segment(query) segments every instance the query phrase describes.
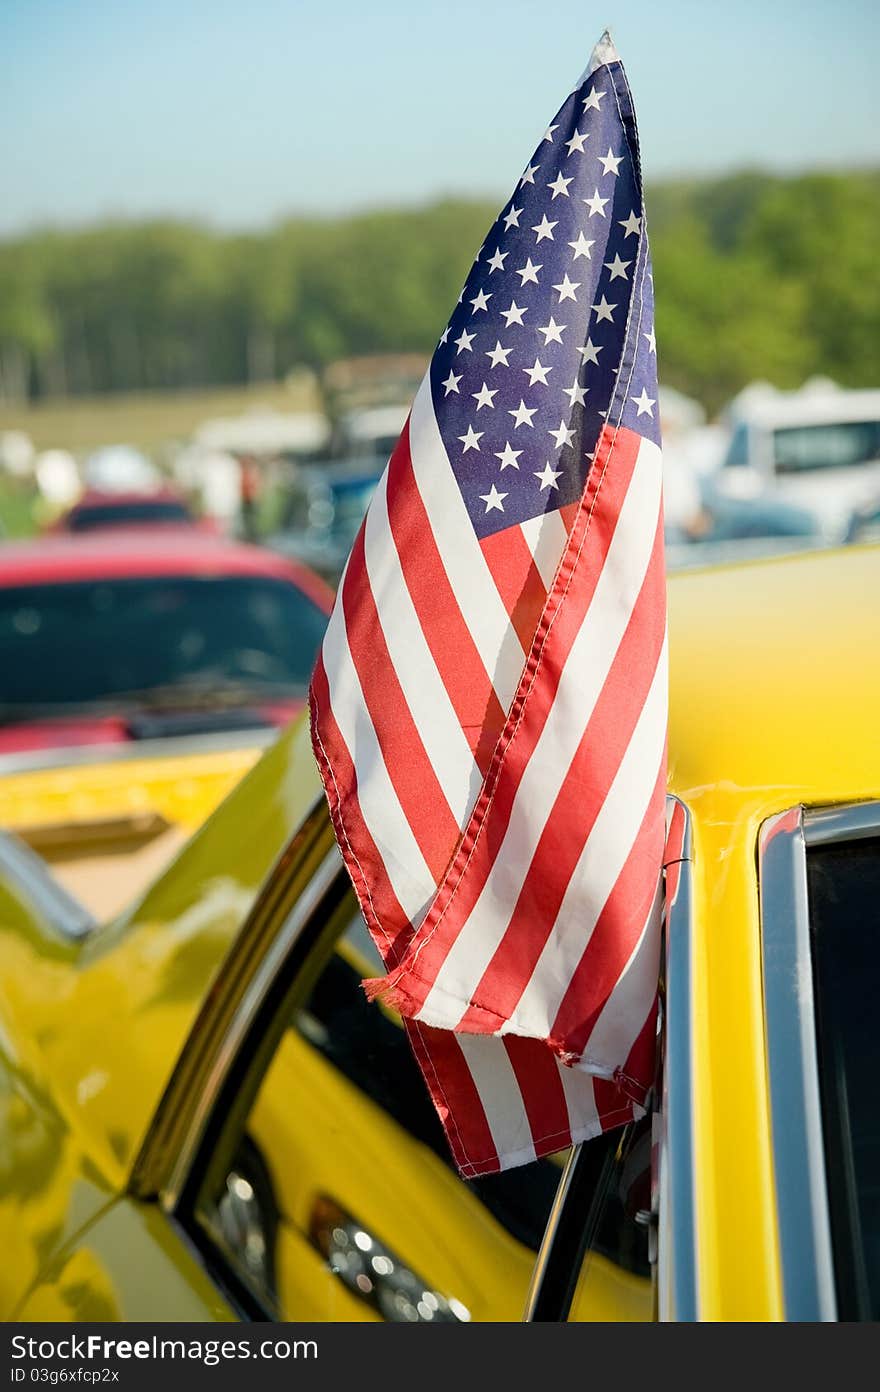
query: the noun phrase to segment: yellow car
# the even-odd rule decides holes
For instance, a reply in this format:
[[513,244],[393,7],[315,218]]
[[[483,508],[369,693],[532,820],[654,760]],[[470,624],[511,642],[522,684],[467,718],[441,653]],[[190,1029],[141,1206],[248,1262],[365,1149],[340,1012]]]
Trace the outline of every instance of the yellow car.
[[455,1174],[396,1016],[365,1000],[358,981],[377,965],[334,844],[304,724],[293,725],[218,808],[162,877],[122,917],[98,928],[18,840],[0,841],[0,1318],[31,1320],[521,1320],[743,1320],[877,1318],[880,1313],[880,1138],[872,1083],[880,1057],[873,1015],[880,974],[877,905],[880,901],[880,549],[868,547],[676,576],[669,584],[672,669],[663,1070],[650,1116],[637,1126],[508,1173],[465,1183]]

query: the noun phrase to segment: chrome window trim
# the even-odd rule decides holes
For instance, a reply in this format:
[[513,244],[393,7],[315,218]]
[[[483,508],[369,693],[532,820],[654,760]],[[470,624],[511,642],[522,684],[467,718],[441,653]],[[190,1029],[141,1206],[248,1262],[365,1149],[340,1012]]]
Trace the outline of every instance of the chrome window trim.
[[25,897],[53,931],[69,942],[79,943],[95,929],[96,922],[91,913],[54,878],[45,861],[21,840],[10,833],[0,831],[0,875],[8,879]]
[[557,1233],[559,1229],[573,1182],[579,1152],[584,1143],[580,1142],[571,1148],[551,1207],[527,1292],[522,1322],[531,1322],[535,1320]]
[[197,1160],[210,1118],[215,1109],[219,1095],[251,1028],[259,1015],[278,973],[295,944],[336,880],[345,874],[335,842],[299,895],[257,967],[242,996],[241,1000],[216,1052],[207,1078],[198,1098],[166,1184],[161,1193],[161,1205],[169,1214],[177,1208],[190,1175]]
[[803,830],[806,846],[827,844],[831,842],[857,840],[880,835],[880,802],[874,801],[806,810],[803,819]]
[[[806,847],[856,839],[880,832],[880,803],[813,809],[799,806],[774,816],[762,825],[759,838],[759,877],[764,1005],[771,1116],[770,1120],[785,1318],[798,1321],[829,1321],[838,1318],[825,1166],[808,904]],[[780,1176],[802,1176],[799,1183],[780,1183]]]
[[663,1065],[659,1130],[658,1181],[658,1318],[662,1321],[691,1322],[699,1320],[694,1152],[692,988],[694,931],[692,822],[687,807],[677,798],[669,797],[666,804],[670,812],[677,806],[683,812],[684,822],[679,879],[675,900],[666,906],[665,935],[665,983]]

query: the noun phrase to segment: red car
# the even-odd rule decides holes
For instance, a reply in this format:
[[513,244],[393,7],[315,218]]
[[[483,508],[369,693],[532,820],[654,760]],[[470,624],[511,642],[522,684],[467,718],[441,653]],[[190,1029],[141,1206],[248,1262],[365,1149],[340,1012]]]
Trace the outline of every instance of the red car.
[[301,709],[332,601],[332,591],[305,567],[267,551],[183,528],[102,532],[5,545],[0,550],[0,754],[20,750],[112,742],[280,725]]
[[70,508],[54,521],[49,529],[51,533],[79,533],[107,528],[182,525],[204,527],[212,531],[217,531],[213,521],[196,518],[185,499],[171,487],[151,492],[110,492],[90,489]]

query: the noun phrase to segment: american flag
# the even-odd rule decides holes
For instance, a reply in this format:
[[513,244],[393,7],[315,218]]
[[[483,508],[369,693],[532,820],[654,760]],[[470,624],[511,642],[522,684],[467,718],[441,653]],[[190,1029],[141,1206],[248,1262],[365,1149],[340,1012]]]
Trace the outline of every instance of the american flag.
[[349,557],[311,688],[313,739],[340,848],[389,975],[366,986],[400,1011],[460,1169],[468,1177],[526,1162],[638,1116],[652,1080],[656,1019],[667,709],[665,590],[653,302],[635,120],[626,76],[607,34],[594,51],[587,73],[553,119],[479,251]]

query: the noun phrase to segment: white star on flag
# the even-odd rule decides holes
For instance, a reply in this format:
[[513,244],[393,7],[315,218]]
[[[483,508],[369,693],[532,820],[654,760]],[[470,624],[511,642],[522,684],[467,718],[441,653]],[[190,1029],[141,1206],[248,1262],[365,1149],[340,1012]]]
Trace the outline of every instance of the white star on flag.
[[515,429],[524,424],[533,428],[532,416],[536,413],[537,408],[527,408],[522,398],[519,407],[507,413],[514,417]]
[[500,341],[496,340],[495,347],[491,350],[486,351],[485,355],[491,359],[491,365],[493,368],[501,365],[505,367],[509,366],[507,359],[512,351],[512,348],[506,348],[501,345]]
[[548,183],[547,187],[553,191],[551,201],[555,201],[558,196],[570,197],[568,190],[568,185],[573,181],[573,177],[566,178],[560,173],[554,181]]
[[542,268],[542,264],[534,265],[529,257],[525,265],[517,270],[517,274],[521,277],[521,288],[528,282],[538,284],[538,273]]
[[609,304],[604,294],[598,303],[591,306],[596,312],[596,321],[599,322],[606,320],[613,322],[613,311],[617,308],[617,304]]
[[534,476],[540,480],[540,487],[542,492],[546,488],[558,489],[558,485],[557,481],[562,471],[557,470],[553,470],[548,460],[543,471],[535,471]]
[[513,450],[508,440],[505,445],[503,451],[496,452],[496,456],[500,461],[500,467],[502,471],[508,466],[519,469],[518,460],[523,451],[521,450]]
[[543,385],[547,385],[547,373],[552,370],[552,365],[548,366],[543,366],[537,357],[532,367],[527,367],[522,369],[530,378],[530,387],[539,382]]
[[494,509],[503,512],[503,500],[508,497],[507,493],[499,492],[493,483],[487,495],[479,495],[482,501],[486,502],[486,513]]
[[618,278],[627,279],[626,270],[633,263],[629,261],[624,262],[616,252],[613,261],[604,263],[605,267],[611,272],[609,279],[612,281]]
[[591,247],[595,244],[595,240],[589,240],[585,238],[583,232],[580,231],[576,240],[568,243],[569,247],[573,248],[574,254],[572,260],[575,261],[582,256],[590,260],[591,259]]
[[557,449],[561,449],[565,447],[571,446],[574,435],[574,430],[567,427],[564,420],[561,420],[558,429],[554,430],[549,430],[548,433],[554,438]]
[[510,328],[513,323],[523,325],[523,314],[528,311],[528,306],[521,308],[517,306],[515,300],[512,300],[509,308],[500,312],[506,321],[506,327]]
[[538,332],[544,334],[544,344],[545,348],[550,342],[555,342],[562,343],[562,334],[567,326],[565,325],[557,325],[552,315],[547,325],[539,327]]
[[580,286],[581,282],[572,282],[566,272],[561,283],[554,284],[553,289],[558,292],[560,304],[564,300],[568,299],[576,302],[577,298],[575,292]]
[[557,221],[549,221],[545,213],[540,223],[531,229],[536,233],[536,242],[539,243],[544,239],[554,240],[553,235],[553,229],[557,225]]
[[570,140],[564,142],[568,148],[569,156],[576,152],[584,153],[584,143],[589,137],[589,132],[582,133],[576,130]]
[[612,149],[609,145],[607,156],[598,156],[599,162],[603,164],[603,175],[611,174],[617,176],[619,172],[619,166],[622,161],[622,157],[615,157]]
[[591,218],[597,214],[607,218],[607,214],[604,211],[605,205],[611,200],[608,198],[602,198],[599,194],[598,189],[596,189],[592,198],[582,200],[589,209]]
[[484,407],[494,408],[494,397],[499,389],[489,389],[485,381],[480,390],[472,395],[477,402],[477,412]]

